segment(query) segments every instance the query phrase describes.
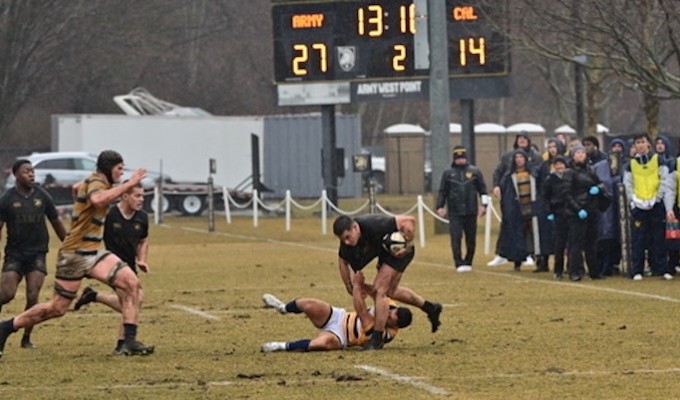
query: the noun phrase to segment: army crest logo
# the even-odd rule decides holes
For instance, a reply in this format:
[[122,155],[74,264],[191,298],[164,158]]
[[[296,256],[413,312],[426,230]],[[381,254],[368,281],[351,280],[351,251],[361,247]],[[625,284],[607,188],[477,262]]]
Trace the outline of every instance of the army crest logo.
[[356,64],[356,47],[352,46],[338,46],[337,49],[337,55],[338,63],[341,69],[345,72],[349,72],[353,70]]

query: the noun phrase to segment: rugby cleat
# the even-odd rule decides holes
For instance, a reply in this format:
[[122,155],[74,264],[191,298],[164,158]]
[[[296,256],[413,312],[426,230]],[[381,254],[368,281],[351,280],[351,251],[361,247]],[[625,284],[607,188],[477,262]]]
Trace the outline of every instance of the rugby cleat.
[[286,349],[286,342],[266,342],[261,345],[261,352],[267,353],[272,352],[281,351],[285,351]]
[[148,346],[143,344],[143,343],[136,340],[126,340],[123,344],[120,349],[120,354],[128,356],[142,355],[143,356],[152,354],[156,348],[153,346]]
[[2,358],[4,352],[4,348],[7,340],[8,338],[13,332],[11,329],[7,329],[7,325],[12,323],[10,319],[9,321],[5,321],[1,323],[0,324],[0,358]]
[[428,313],[428,318],[431,324],[431,327],[432,333],[436,332],[441,324],[440,320],[439,319],[441,313],[443,309],[443,306],[439,303],[433,303],[434,308],[432,312]]
[[119,355],[124,355],[123,350],[123,341],[120,341],[120,342],[116,344],[116,346],[111,354],[121,356]]
[[266,306],[272,308],[276,309],[279,313],[284,314],[286,313],[285,304],[283,302],[273,295],[268,293],[264,293],[266,294],[263,294],[262,299]]
[[27,349],[34,349],[38,347],[30,341],[30,337],[24,335],[21,340],[21,347]]
[[74,307],[74,310],[77,311],[83,306],[92,302],[96,301],[97,292],[93,289],[87,285],[83,291],[80,298],[77,301]]

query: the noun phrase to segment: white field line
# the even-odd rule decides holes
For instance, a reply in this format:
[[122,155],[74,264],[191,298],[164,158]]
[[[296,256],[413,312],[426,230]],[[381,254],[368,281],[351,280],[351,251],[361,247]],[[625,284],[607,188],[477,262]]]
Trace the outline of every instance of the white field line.
[[[577,283],[549,280],[542,280],[511,275],[506,273],[481,270],[476,270],[477,273],[508,278],[526,282],[547,284],[563,286],[573,288],[587,289],[613,293],[621,295],[633,296],[650,299],[675,303],[680,303],[680,299],[671,297],[651,294],[625,290],[611,288],[598,286],[594,286],[582,283]],[[431,266],[439,266],[439,264],[429,263],[425,263]]]
[[248,240],[265,242],[278,244],[309,249],[320,251],[337,253],[337,249],[308,245],[300,243],[265,238],[261,238],[253,236],[242,235],[236,234],[232,234],[220,232],[208,232],[204,230],[194,228],[186,227],[180,227],[180,229],[197,233],[209,234],[230,237]]
[[355,367],[387,378],[413,386],[417,388],[425,390],[431,394],[440,395],[448,395],[449,393],[447,390],[421,382],[418,378],[401,375],[396,374],[379,368],[367,365],[356,365]]
[[[241,314],[255,312],[264,312],[271,313],[272,309],[260,308],[246,308],[240,309],[218,310],[212,311],[209,313],[205,312],[186,306],[169,305],[168,307],[172,308],[180,312],[186,312],[213,320],[220,320],[219,314],[220,315]],[[109,318],[113,316],[119,317],[121,315],[114,311],[109,312],[95,313],[69,313],[69,318]],[[148,310],[142,309],[141,316],[154,316],[163,315],[167,313],[159,309],[150,309]]]
[[191,307],[180,305],[170,305],[169,307],[181,310],[189,313],[195,315],[208,319],[213,320],[220,320],[220,318],[216,316],[211,314]]
[[506,374],[485,374],[466,376],[451,376],[452,379],[462,379],[466,380],[475,379],[487,379],[508,378],[512,379],[519,378],[525,378],[539,376],[543,377],[582,376],[613,376],[620,375],[624,376],[631,375],[647,375],[680,374],[680,368],[668,368],[664,369],[642,369],[620,370],[600,370],[572,371],[540,371],[528,373]]
[[[593,286],[582,283],[576,283],[557,281],[552,281],[516,276],[502,272],[494,272],[475,268],[472,272],[482,274],[513,279],[520,281],[545,284],[558,285],[565,287],[600,291],[612,293],[620,295],[637,297],[674,303],[680,303],[680,298],[669,297],[626,290],[616,289],[598,286]],[[324,247],[308,245],[293,242],[261,238],[250,236],[215,232],[211,233],[204,230],[186,227],[179,227],[181,229],[199,233],[210,234],[215,234],[223,236],[240,238],[250,240],[266,242],[289,246],[300,247],[326,252],[336,253],[338,249],[331,249]],[[440,268],[452,269],[451,264],[446,264],[418,261],[417,260],[412,263]]]

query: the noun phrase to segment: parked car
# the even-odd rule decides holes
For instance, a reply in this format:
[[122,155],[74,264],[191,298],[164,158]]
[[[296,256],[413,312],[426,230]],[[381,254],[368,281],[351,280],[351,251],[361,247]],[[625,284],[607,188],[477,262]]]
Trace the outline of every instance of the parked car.
[[[90,174],[96,170],[96,165],[97,157],[87,152],[46,152],[44,153],[34,153],[29,155],[16,157],[18,159],[28,159],[32,164],[35,171],[35,183],[45,186],[48,185],[63,188],[68,195],[68,202],[72,201],[70,194],[70,186],[87,178]],[[161,179],[161,174],[154,172],[148,172],[146,177],[141,182],[145,189],[152,189],[155,184]],[[11,168],[8,168],[5,184],[5,189],[12,188],[15,184],[15,177],[11,172]],[[124,180],[131,175],[133,171],[127,168],[122,178]],[[170,176],[162,175],[163,182],[171,182]],[[62,204],[62,200],[53,194],[56,202]]]

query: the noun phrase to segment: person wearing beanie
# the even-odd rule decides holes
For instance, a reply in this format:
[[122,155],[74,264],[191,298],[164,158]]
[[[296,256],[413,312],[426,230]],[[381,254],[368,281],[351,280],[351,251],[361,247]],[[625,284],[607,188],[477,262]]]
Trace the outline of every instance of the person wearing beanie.
[[[481,171],[476,167],[468,163],[465,146],[454,146],[452,153],[453,161],[450,167],[442,174],[436,207],[437,214],[443,218],[448,217],[449,223],[450,243],[455,267],[458,272],[471,272],[476,246],[477,218],[485,215],[489,199],[485,182]],[[461,246],[464,235],[466,252],[463,257]],[[482,199],[479,207],[478,197]]]
[[667,166],[669,171],[675,171],[675,159],[673,156],[673,152],[671,148],[671,142],[666,135],[658,135],[654,141],[654,152],[659,155],[661,162]]
[[585,148],[588,159],[588,164],[593,165],[607,158],[605,153],[600,150],[600,144],[599,139],[595,136],[587,136],[582,139],[582,144]]
[[665,221],[668,215],[663,203],[663,196],[668,190],[668,167],[662,162],[660,157],[652,151],[651,140],[648,134],[640,133],[633,137],[636,155],[631,159],[624,172],[623,181],[627,198],[630,202],[631,228],[631,261],[632,265],[630,275],[634,281],[643,280],[645,257],[650,265],[652,275],[659,276],[667,280],[674,279],[669,271],[665,248]]
[[[581,144],[577,144],[579,143],[572,145],[570,149],[570,158],[574,159],[573,158],[575,153],[579,151],[581,151],[586,152],[586,151],[585,147]],[[587,152],[586,155],[587,157]]]

